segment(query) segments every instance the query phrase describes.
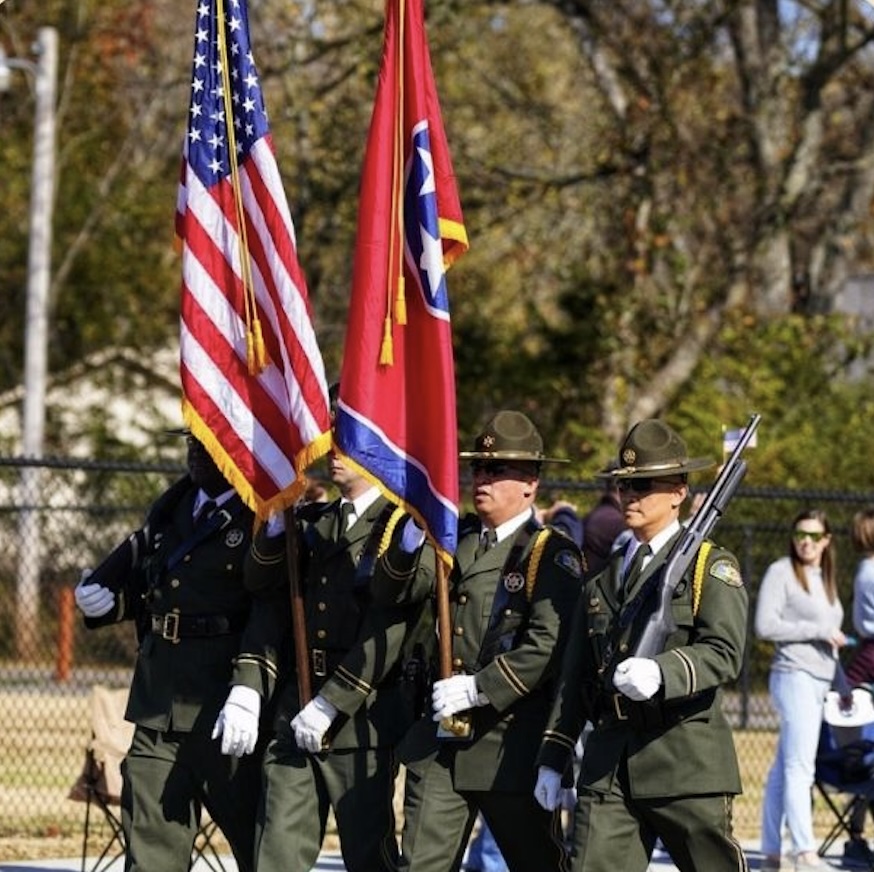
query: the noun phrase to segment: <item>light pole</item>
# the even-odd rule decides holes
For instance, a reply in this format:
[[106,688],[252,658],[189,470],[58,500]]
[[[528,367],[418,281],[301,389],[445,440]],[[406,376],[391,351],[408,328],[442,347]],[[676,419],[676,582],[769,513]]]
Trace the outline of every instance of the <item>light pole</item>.
[[[58,35],[55,28],[45,27],[39,29],[35,48],[36,61],[8,57],[0,49],[0,91],[9,90],[12,69],[20,69],[34,75],[35,123],[31,198],[30,202],[24,373],[24,397],[22,419],[22,455],[29,460],[39,460],[43,453],[47,364],[48,322],[55,159],[55,115],[57,80]],[[36,649],[38,623],[41,546],[38,508],[33,505],[40,496],[41,469],[37,466],[24,466],[21,479],[22,509],[19,526],[19,565],[17,595],[16,648],[19,658],[25,658]]]

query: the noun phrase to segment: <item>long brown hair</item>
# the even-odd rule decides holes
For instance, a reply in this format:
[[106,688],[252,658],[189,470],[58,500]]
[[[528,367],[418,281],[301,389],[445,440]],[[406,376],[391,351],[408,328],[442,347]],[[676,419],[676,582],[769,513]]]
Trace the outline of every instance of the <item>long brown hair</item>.
[[821,524],[825,533],[829,536],[829,541],[822,553],[821,562],[821,569],[824,588],[830,603],[834,603],[837,598],[836,563],[834,542],[828,520],[824,511],[817,509],[808,509],[797,514],[792,523],[792,530],[789,543],[789,553],[794,573],[799,583],[805,591],[809,593],[809,588],[804,565],[798,557],[793,536],[798,523],[804,520],[814,520]]

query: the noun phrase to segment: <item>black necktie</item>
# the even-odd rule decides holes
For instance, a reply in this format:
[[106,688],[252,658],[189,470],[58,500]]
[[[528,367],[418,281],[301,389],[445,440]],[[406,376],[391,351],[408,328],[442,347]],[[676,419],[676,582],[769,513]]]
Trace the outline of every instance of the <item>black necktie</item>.
[[350,501],[342,501],[339,507],[336,540],[339,541],[345,533],[348,527],[349,518],[354,512],[354,504]]
[[491,529],[486,529],[481,532],[479,542],[475,554],[475,560],[479,559],[497,543],[497,535],[495,530]]
[[217,506],[216,502],[213,500],[208,500],[202,504],[196,515],[195,523],[199,523],[204,522],[210,518],[215,511]]
[[624,589],[628,590],[631,584],[637,577],[640,573],[645,557],[651,553],[651,549],[649,545],[644,543],[639,545],[632,558],[625,572],[623,582]]

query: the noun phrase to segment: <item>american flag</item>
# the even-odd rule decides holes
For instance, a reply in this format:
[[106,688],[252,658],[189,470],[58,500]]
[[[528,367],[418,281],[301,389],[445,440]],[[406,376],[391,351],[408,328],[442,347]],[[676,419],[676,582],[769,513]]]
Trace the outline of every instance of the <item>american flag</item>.
[[260,518],[292,504],[305,486],[304,468],[330,448],[329,402],[323,363],[313,329],[305,279],[298,263],[293,223],[276,162],[264,101],[250,44],[246,0],[204,0],[197,6],[190,104],[177,207],[177,232],[182,243],[181,340],[181,373],[184,421],[209,450],[226,477]]

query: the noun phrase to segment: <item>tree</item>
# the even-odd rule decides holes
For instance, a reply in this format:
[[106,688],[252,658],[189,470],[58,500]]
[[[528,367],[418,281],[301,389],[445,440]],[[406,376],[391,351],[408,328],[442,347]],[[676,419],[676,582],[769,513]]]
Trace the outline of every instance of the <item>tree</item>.
[[[429,41],[472,249],[449,274],[458,379],[460,439],[466,444],[484,419],[502,405],[524,409],[539,423],[550,447],[597,469],[633,420],[654,415],[689,416],[693,431],[709,422],[724,353],[740,354],[762,382],[791,376],[756,337],[806,324],[818,330],[846,276],[872,263],[870,208],[874,175],[872,38],[874,11],[854,0],[427,0]],[[39,23],[59,25],[62,46],[61,157],[55,235],[52,367],[56,369],[106,344],[147,348],[176,339],[179,266],[171,247],[173,202],[185,119],[194,6],[155,0],[141,4],[47,0],[36,10],[17,0],[0,7],[0,39],[20,55]],[[380,54],[383,1],[249,0],[255,50],[329,375],[339,371],[349,287],[359,172]],[[0,217],[0,280],[19,294],[13,316],[0,323],[0,386],[12,385],[20,371],[31,106],[5,103],[0,158],[9,207]],[[754,406],[751,393],[737,408]],[[705,404],[689,407],[690,394]]]

